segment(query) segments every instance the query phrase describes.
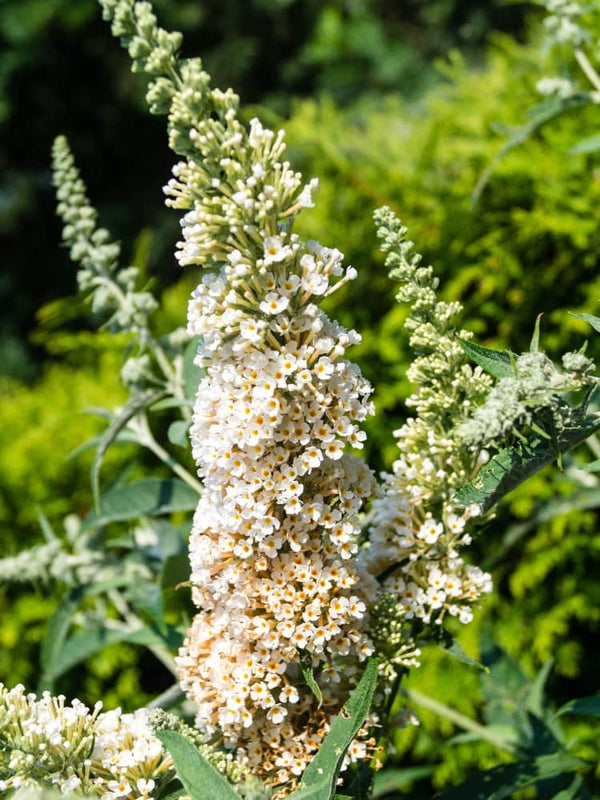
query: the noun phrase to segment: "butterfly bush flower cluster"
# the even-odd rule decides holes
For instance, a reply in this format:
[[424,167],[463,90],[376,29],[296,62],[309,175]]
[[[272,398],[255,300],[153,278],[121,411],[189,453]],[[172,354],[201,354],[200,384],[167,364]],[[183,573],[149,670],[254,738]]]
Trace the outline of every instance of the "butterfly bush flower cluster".
[[[103,2],[116,34],[123,36],[138,68],[157,75],[147,94],[153,110],[168,112],[171,147],[185,158],[176,165],[166,191],[170,206],[184,211],[177,257],[181,265],[203,267],[204,273],[189,305],[188,334],[201,339],[196,362],[207,371],[198,389],[191,432],[193,454],[205,488],[195,515],[190,542],[192,598],[199,609],[177,660],[181,685],[198,706],[196,725],[209,736],[219,736],[251,770],[273,784],[293,787],[317,748],[373,646],[366,632],[367,608],[378,590],[375,579],[360,572],[357,558],[360,510],[374,492],[374,478],[364,462],[347,449],[361,449],[364,435],[359,426],[372,410],[369,385],[357,368],[343,356],[360,337],[330,320],[317,304],[357,274],[342,264],[342,253],[314,242],[302,243],[292,231],[294,215],[311,204],[316,181],[305,183],[283,158],[283,135],[266,129],[254,119],[247,130],[237,118],[238,97],[212,88],[198,58],[181,64],[173,57],[179,41],[159,29],[147,3]],[[322,694],[321,703],[305,683],[302,668],[312,671]],[[365,757],[366,743],[357,741],[350,749],[350,759]]]
[[[190,543],[192,596],[199,609],[178,660],[182,686],[198,704],[197,725],[209,735],[218,730],[255,772],[290,785],[301,775],[327,729],[329,714],[338,712],[342,672],[334,659],[342,655],[349,679],[356,674],[355,662],[371,654],[371,643],[363,630],[369,593],[376,590],[375,582],[361,580],[356,565],[358,513],[373,491],[373,476],[361,460],[344,452],[347,444],[360,449],[365,436],[358,426],[371,411],[370,387],[356,367],[343,357],[347,348],[360,339],[328,318],[315,303],[354,276],[354,270],[342,267],[342,254],[310,242],[306,246],[280,221],[310,201],[313,184],[302,187],[299,176],[280,160],[282,139],[253,120],[247,135],[234,126],[239,168],[232,186],[224,185],[216,230],[210,224],[209,202],[194,187],[204,182],[205,161],[178,166],[166,192],[174,205],[191,209],[183,216],[180,261],[209,268],[190,301],[188,320],[189,335],[202,337],[197,362],[208,371],[198,390],[191,433],[193,454],[206,490],[197,508]],[[321,710],[300,677],[300,658],[316,670],[326,698]],[[224,218],[230,222],[226,236],[221,229]],[[358,744],[352,754],[363,755],[365,749]]]
[[56,787],[63,794],[87,794],[107,800],[152,800],[175,776],[171,757],[163,751],[162,745],[149,726],[146,711],[140,710],[132,714],[124,714],[118,709],[101,713],[102,704],[98,702],[92,711],[77,699],[66,705],[64,696],[53,697],[47,691],[39,699],[33,694],[27,694],[20,684],[9,690],[0,683],[0,794],[35,786]]
[[[360,556],[368,570],[379,577],[384,594],[376,614],[379,618],[374,635],[393,663],[408,666],[418,663],[419,652],[413,637],[420,623],[440,624],[448,614],[465,623],[472,619],[472,604],[491,590],[491,577],[479,568],[465,563],[460,554],[461,548],[472,542],[467,523],[479,513],[476,507],[463,508],[453,501],[454,492],[472,477],[478,465],[486,459],[486,452],[459,442],[455,432],[457,426],[471,414],[473,399],[484,396],[490,388],[490,379],[479,367],[471,368],[455,335],[454,322],[461,309],[460,304],[438,301],[436,293],[438,283],[430,267],[421,267],[420,258],[406,238],[406,230],[388,208],[375,212],[376,224],[392,277],[401,282],[398,300],[409,305],[411,313],[405,324],[416,356],[406,375],[417,388],[406,404],[416,412],[395,434],[400,452],[391,474],[384,475],[381,494],[375,501],[369,548]],[[462,330],[458,336],[466,340],[470,336]]]

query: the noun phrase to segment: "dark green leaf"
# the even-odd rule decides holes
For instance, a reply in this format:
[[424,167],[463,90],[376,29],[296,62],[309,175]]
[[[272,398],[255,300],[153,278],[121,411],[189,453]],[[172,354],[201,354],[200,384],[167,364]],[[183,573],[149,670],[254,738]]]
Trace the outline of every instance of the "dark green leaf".
[[131,590],[127,592],[126,598],[140,616],[148,618],[154,623],[161,633],[165,633],[164,609],[161,588],[157,584],[146,581],[143,582],[138,580]]
[[592,796],[585,785],[583,778],[579,775],[575,775],[569,784],[558,791],[554,790],[543,796],[540,791],[539,800],[545,800],[546,796],[550,800],[592,800]]
[[190,574],[190,567],[189,556],[187,552],[183,552],[170,555],[166,559],[161,574],[160,582],[163,589],[174,589],[176,586],[189,580]]
[[533,757],[537,757],[554,753],[564,751],[562,745],[564,740],[564,736],[560,725],[554,716],[549,713],[548,716],[550,724],[540,717],[528,711],[527,716],[527,720],[529,728],[528,736],[529,740],[527,748],[528,754]]
[[65,640],[72,622],[72,618],[84,594],[84,589],[77,587],[69,591],[51,617],[47,626],[45,636],[41,648],[40,660],[42,672],[38,686],[38,693],[45,690],[52,691],[54,678],[61,673],[60,668]]
[[199,496],[195,490],[179,479],[160,479],[150,478],[115,487],[102,495],[98,512],[93,512],[86,517],[83,524],[85,528],[103,525],[115,521],[136,518],[140,516],[155,516],[176,511],[189,511],[196,508]]
[[531,682],[524,674],[518,664],[500,648],[495,643],[485,631],[481,638],[481,660],[490,670],[480,675],[480,682],[483,695],[486,700],[484,714],[487,724],[495,727],[506,726],[521,730],[526,726],[527,722],[525,710],[525,703],[531,687]]
[[487,771],[481,772],[469,779],[459,786],[442,795],[439,800],[502,800],[509,797],[518,790],[537,783],[545,778],[590,767],[591,765],[564,752],[557,752],[550,755],[543,755],[536,758],[499,766]]
[[544,694],[547,681],[554,662],[551,658],[545,663],[536,676],[533,682],[526,701],[527,708],[534,714],[542,718],[544,714]]
[[329,732],[323,741],[319,750],[309,764],[302,777],[300,788],[289,796],[291,800],[331,800],[335,795],[335,790],[340,769],[347,749],[363,723],[371,704],[377,681],[378,672],[376,658],[371,658],[367,663],[365,670],[358,685],[340,713],[333,722]]
[[597,134],[582,140],[570,148],[568,152],[574,154],[584,154],[594,152],[600,149],[600,134]]
[[600,332],[600,318],[596,316],[588,314],[578,314],[569,312],[570,316],[576,318],[581,319],[587,322],[598,332]]
[[119,434],[129,421],[145,408],[160,399],[165,394],[164,390],[152,389],[133,395],[128,402],[113,419],[109,426],[103,434],[98,446],[91,470],[91,481],[96,505],[99,505],[99,471],[107,449],[116,439]]
[[[372,788],[374,776],[374,771],[366,762],[362,761],[356,764],[353,773],[352,781],[348,785],[343,788],[350,793],[350,797],[354,800],[371,800],[372,796]],[[334,797],[338,798],[338,794]]]
[[373,800],[377,800],[394,791],[404,791],[409,790],[413,782],[420,780],[429,776],[434,773],[434,767],[424,766],[419,767],[409,767],[402,769],[385,769],[375,775],[374,786],[372,796]]
[[178,776],[186,791],[193,800],[239,800],[239,796],[234,790],[232,786],[207,760],[202,757],[195,746],[182,735],[174,731],[163,730],[156,734],[172,757]]
[[575,699],[570,701],[565,704],[557,711],[557,715],[570,714],[583,714],[596,716],[600,716],[600,695]]
[[114,644],[125,642],[142,645],[147,647],[160,646],[174,649],[180,646],[182,642],[182,636],[172,627],[167,627],[167,632],[163,635],[153,627],[145,626],[136,629],[126,628],[110,629],[103,627],[89,628],[72,636],[67,640],[63,640],[59,655],[52,663],[52,670],[48,669],[48,677],[52,680],[56,678],[103,649]]
[[556,459],[556,445],[562,454],[576,446],[600,429],[600,418],[587,418],[581,426],[567,429],[557,436],[556,442],[549,442],[544,439],[538,439],[531,442],[502,450],[483,466],[474,481],[462,487],[454,496],[454,502],[464,505],[477,504],[481,506],[484,513],[507,494],[528,478]]
[[514,376],[515,372],[514,366],[509,352],[485,347],[459,338],[458,342],[468,356],[485,371],[494,377],[499,379],[505,377]]
[[461,646],[456,639],[452,638],[449,644],[439,643],[438,646],[451,656],[461,662],[474,667],[485,672],[489,671],[487,667],[466,654]]

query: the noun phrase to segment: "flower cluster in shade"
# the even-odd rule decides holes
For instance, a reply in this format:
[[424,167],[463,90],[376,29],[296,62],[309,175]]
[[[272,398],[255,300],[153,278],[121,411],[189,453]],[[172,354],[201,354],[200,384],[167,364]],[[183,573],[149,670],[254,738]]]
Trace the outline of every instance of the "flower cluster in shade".
[[132,714],[124,714],[118,709],[101,713],[101,702],[91,710],[78,700],[66,704],[64,696],[53,697],[46,691],[39,699],[33,694],[27,694],[20,684],[9,690],[0,683],[0,794],[35,786],[56,787],[63,794],[85,795],[99,797],[103,800],[135,800],[152,800],[175,776],[172,760],[150,728],[146,711],[140,710]]
[[[410,344],[416,356],[407,373],[416,390],[406,403],[415,412],[395,434],[400,452],[391,474],[384,475],[380,496],[375,500],[369,547],[361,556],[366,568],[381,580],[383,595],[375,614],[374,637],[393,663],[406,666],[418,664],[419,650],[413,642],[414,632],[421,624],[441,624],[447,614],[465,623],[471,621],[473,604],[492,589],[491,577],[476,566],[465,563],[459,551],[471,542],[468,523],[479,511],[477,507],[460,508],[452,500],[455,491],[470,479],[486,454],[477,448],[467,446],[456,436],[456,429],[471,413],[473,400],[489,392],[490,380],[480,369],[469,365],[455,335],[454,320],[461,309],[459,304],[440,301],[436,292],[438,283],[430,267],[423,267],[406,238],[406,230],[388,208],[376,211],[376,223],[391,274],[401,285],[397,298],[412,310],[404,326],[410,334]],[[462,330],[460,337],[464,339],[470,336]]]

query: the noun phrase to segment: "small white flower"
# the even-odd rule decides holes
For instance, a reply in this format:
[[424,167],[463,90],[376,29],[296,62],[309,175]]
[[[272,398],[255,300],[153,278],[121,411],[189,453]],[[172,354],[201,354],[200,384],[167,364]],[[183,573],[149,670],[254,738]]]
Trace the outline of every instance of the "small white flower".
[[269,292],[264,299],[259,305],[260,310],[265,314],[274,315],[280,314],[288,308],[289,304],[289,298],[283,295],[281,295],[275,292]]
[[275,263],[283,261],[286,258],[291,255],[292,251],[289,246],[283,244],[280,237],[276,236],[266,237],[264,241],[264,260],[265,264]]

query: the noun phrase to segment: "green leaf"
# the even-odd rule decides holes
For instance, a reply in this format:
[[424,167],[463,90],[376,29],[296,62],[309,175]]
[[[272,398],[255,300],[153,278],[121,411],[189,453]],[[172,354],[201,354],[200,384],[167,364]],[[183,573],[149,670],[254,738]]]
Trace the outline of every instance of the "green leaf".
[[155,733],[172,757],[178,776],[186,791],[193,800],[239,800],[239,796],[228,781],[205,759],[201,755],[193,744],[181,734],[174,731],[163,730]]
[[[589,792],[581,776],[579,775],[575,775],[569,785],[557,792],[555,791],[548,795],[547,796],[553,800],[592,800],[592,796]],[[540,793],[539,800],[543,800],[543,799]]]
[[551,658],[542,667],[536,676],[533,682],[526,701],[527,708],[534,714],[542,718],[544,714],[544,697],[545,687],[554,662]]
[[45,541],[49,543],[58,540],[58,538],[44,513],[42,509],[36,506],[36,511],[38,519]]
[[145,408],[158,400],[165,395],[165,391],[153,389],[133,395],[127,403],[113,419],[100,440],[91,469],[91,482],[95,503],[99,506],[99,473],[104,456],[110,445],[114,442],[121,431],[133,417]]
[[462,647],[456,639],[451,638],[450,642],[446,644],[442,642],[438,643],[438,646],[452,657],[461,662],[485,672],[489,671],[488,667],[467,655]]
[[596,695],[572,700],[563,705],[556,713],[557,715],[570,714],[584,714],[596,716],[600,716],[600,695]]
[[582,140],[570,148],[568,152],[572,154],[584,154],[594,152],[600,149],[600,134],[597,134]]
[[373,657],[368,661],[364,672],[358,685],[340,713],[335,719],[319,750],[311,761],[303,774],[299,789],[289,796],[290,800],[331,800],[335,795],[338,775],[347,749],[363,723],[370,708],[378,677],[377,660]]
[[318,707],[320,707],[323,700],[321,688],[315,679],[312,666],[308,664],[301,663],[301,668],[303,677],[306,684],[308,686],[318,702]]
[[[345,791],[349,792],[349,795],[352,800],[371,800],[372,796],[372,789],[375,772],[366,762],[362,761],[358,763],[353,771],[353,777],[349,785],[345,787]],[[335,795],[336,800],[339,796]]]
[[540,324],[543,314],[539,314],[536,319],[534,330],[530,344],[529,353],[537,353],[539,350],[540,328]]
[[600,332],[600,318],[596,316],[588,314],[578,314],[569,312],[570,316],[576,318],[581,319],[587,322],[598,332]]
[[200,380],[204,376],[206,371],[197,366],[194,362],[195,357],[198,350],[199,338],[194,338],[187,346],[184,354],[183,375],[185,396],[192,402],[195,398]]
[[435,769],[434,767],[426,766],[419,767],[409,767],[402,769],[385,769],[375,775],[374,786],[372,796],[373,800],[378,800],[388,794],[395,791],[402,791],[406,792],[411,787],[412,783],[432,775]]
[[502,800],[509,797],[518,790],[533,785],[546,778],[590,767],[592,765],[565,752],[557,752],[550,755],[543,755],[536,758],[499,766],[479,773],[441,796],[439,800]]
[[479,345],[469,341],[458,338],[458,342],[468,356],[485,371],[494,377],[499,379],[505,377],[514,376],[515,371],[511,354],[507,351],[497,350]]
[[160,577],[160,585],[165,590],[173,590],[176,586],[189,580],[190,574],[190,567],[189,556],[187,552],[182,552],[169,555],[164,562]]
[[41,676],[38,685],[38,693],[45,690],[53,691],[53,682],[56,676],[61,674],[60,666],[62,662],[64,644],[71,626],[73,616],[84,595],[84,589],[77,587],[69,591],[51,617],[47,626],[45,637],[42,643],[40,656]]
[[156,626],[163,635],[166,630],[164,616],[164,608],[161,587],[153,582],[138,580],[127,593],[126,598],[140,616],[146,615]]
[[187,421],[181,420],[176,420],[168,427],[168,438],[171,443],[181,446],[186,446],[188,443],[188,432],[190,425]]
[[507,494],[528,478],[555,460],[557,446],[560,453],[565,453],[582,442],[600,429],[600,418],[589,417],[580,426],[566,429],[551,442],[544,439],[535,439],[529,443],[503,449],[481,468],[475,480],[462,487],[454,496],[454,502],[464,505],[477,504],[481,506],[483,513],[488,510]]
[[136,518],[140,516],[156,516],[177,511],[190,511],[196,508],[198,501],[198,493],[187,484],[178,479],[164,479],[148,478],[111,489],[101,497],[98,511],[90,513],[84,520],[83,527],[88,528],[107,524],[116,521]]
[[600,472],[600,458],[582,466],[581,467],[584,471],[591,472],[591,473]]
[[528,112],[529,120],[523,125],[513,129],[512,133],[490,164],[484,171],[478,181],[476,186],[471,195],[471,204],[475,205],[494,170],[507,153],[519,146],[549,122],[566,112],[583,105],[588,105],[594,102],[592,94],[587,92],[578,92],[566,98],[552,97],[533,107]]
[[164,636],[152,626],[143,626],[135,629],[125,628],[110,629],[103,627],[89,628],[72,636],[68,640],[63,639],[58,657],[54,659],[48,671],[49,680],[53,680],[108,646],[123,642],[141,645],[148,647],[159,646],[175,649],[182,644],[182,636],[173,628],[167,625],[167,631]]

